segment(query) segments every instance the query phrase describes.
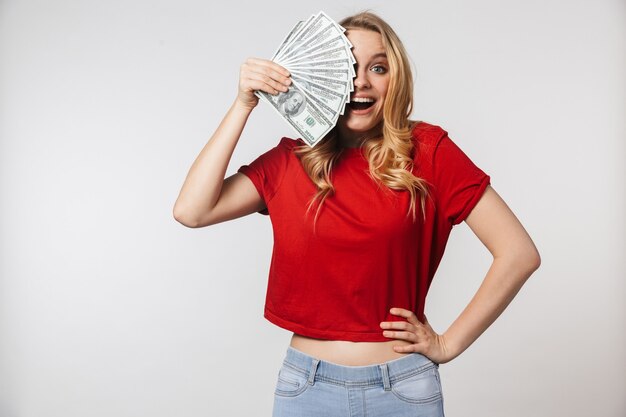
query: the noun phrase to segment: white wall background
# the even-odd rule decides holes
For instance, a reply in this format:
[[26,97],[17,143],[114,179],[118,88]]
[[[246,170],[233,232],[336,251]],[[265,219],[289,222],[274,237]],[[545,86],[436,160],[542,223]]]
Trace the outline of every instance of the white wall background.
[[[322,9],[337,19],[368,7],[387,19],[403,39],[416,67],[416,118],[441,125],[481,168],[492,176],[492,184],[521,219],[541,251],[543,264],[499,320],[459,358],[441,367],[447,416],[626,416],[625,175],[626,104],[625,3],[619,0],[443,1],[374,1],[260,2],[156,1],[2,0],[0,12],[0,417],[270,416],[275,378],[291,334],[264,321],[262,314],[272,241],[269,219],[258,214],[207,229],[189,230],[174,221],[171,210],[187,170],[235,97],[239,65],[248,56],[269,57],[296,21]],[[489,254],[465,224],[456,227],[428,300],[427,313],[436,330],[443,332],[474,294],[490,263]],[[251,118],[233,158],[229,174],[293,132],[262,102]]]

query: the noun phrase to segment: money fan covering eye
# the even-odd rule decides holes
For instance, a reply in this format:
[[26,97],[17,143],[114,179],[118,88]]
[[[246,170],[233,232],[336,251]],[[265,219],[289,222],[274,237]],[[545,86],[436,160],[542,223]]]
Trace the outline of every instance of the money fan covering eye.
[[[293,82],[286,93],[281,92],[276,96],[260,91],[254,92],[257,96],[271,105],[281,116],[305,141],[310,147],[314,146],[335,126],[340,115],[344,114],[345,107],[354,89],[353,83],[355,58],[351,51],[352,45],[344,34],[346,30],[322,11],[303,21],[299,21],[285,38],[271,60],[289,70]],[[295,111],[286,110],[296,105],[287,101],[296,96],[302,100]],[[367,107],[367,103],[352,104]]]

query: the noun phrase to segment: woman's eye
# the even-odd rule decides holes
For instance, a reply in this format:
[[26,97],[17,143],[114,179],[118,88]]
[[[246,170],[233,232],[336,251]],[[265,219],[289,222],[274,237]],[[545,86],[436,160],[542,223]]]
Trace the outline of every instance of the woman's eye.
[[381,73],[381,74],[386,72],[386,68],[385,67],[380,65],[376,65],[371,68],[372,71],[376,73]]

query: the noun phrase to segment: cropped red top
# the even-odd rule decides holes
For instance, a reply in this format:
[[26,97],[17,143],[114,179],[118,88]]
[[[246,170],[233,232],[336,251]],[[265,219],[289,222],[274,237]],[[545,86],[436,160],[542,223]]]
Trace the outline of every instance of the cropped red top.
[[368,163],[358,148],[346,148],[332,171],[331,180],[336,192],[323,202],[314,234],[313,223],[316,206],[307,214],[307,205],[317,190],[293,152],[294,147],[305,144],[300,140],[282,138],[278,145],[238,171],[250,178],[265,203],[273,226],[274,242],[266,298],[264,316],[271,322],[283,328],[305,336],[321,339],[355,341],[389,341],[382,334],[379,324],[383,321],[395,321],[399,318],[388,313],[391,307],[400,307],[413,311],[422,321],[426,295],[445,248],[452,227],[465,219],[476,204],[490,181],[490,177],[474,164],[441,127],[421,122],[413,128],[415,152],[413,173],[428,182],[430,197],[426,202],[426,221],[417,200],[416,222],[407,214],[411,196],[408,192],[392,190],[375,182],[368,174]]

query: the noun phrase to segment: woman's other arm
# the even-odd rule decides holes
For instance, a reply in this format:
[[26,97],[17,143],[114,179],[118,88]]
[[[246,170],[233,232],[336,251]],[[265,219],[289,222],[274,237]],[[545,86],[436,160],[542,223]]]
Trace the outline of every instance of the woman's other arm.
[[540,256],[532,240],[515,215],[492,187],[488,186],[482,196],[465,221],[471,229],[492,254],[493,261],[481,285],[470,302],[444,334],[439,335],[433,331],[428,322],[420,323],[413,312],[398,308],[392,309],[392,313],[406,318],[407,322],[381,322],[381,328],[404,330],[384,336],[412,341],[413,345],[399,346],[394,349],[400,352],[419,352],[438,363],[445,363],[455,358],[471,345],[497,318],[510,303],[528,278],[540,265]]
[[272,61],[250,58],[241,66],[238,95],[222,121],[193,163],[189,171],[173,208],[173,216],[180,223],[189,227],[201,227],[240,217],[264,209],[265,205],[251,181],[245,175],[237,173],[224,180],[225,173],[233,152],[251,112],[258,103],[258,98],[253,94],[256,89],[272,94],[287,90],[290,80],[288,71]]
[[492,254],[493,261],[481,285],[468,305],[443,335],[448,349],[454,358],[470,346],[497,318],[510,303],[532,273],[538,269],[541,262],[539,253],[532,240],[518,219],[494,189],[489,186],[482,197],[465,221],[471,229]]

